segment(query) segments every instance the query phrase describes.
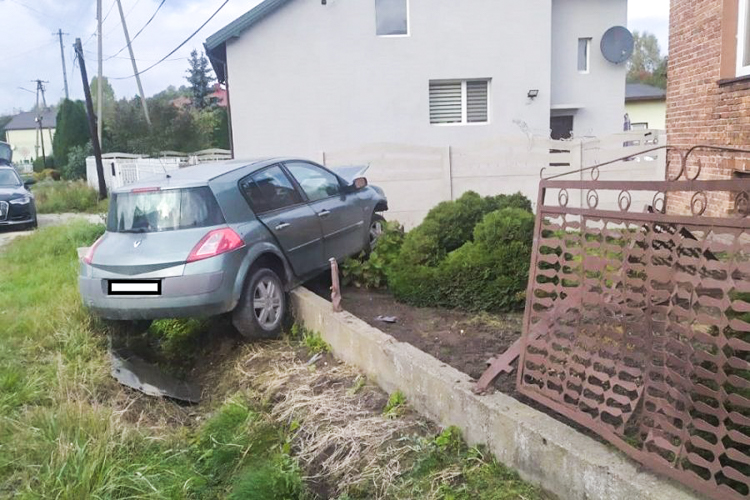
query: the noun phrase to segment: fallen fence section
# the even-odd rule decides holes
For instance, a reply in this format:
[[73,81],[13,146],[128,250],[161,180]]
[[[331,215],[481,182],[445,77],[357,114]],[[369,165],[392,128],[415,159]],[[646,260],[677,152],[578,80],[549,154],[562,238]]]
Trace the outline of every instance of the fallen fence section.
[[644,471],[622,454],[577,432],[568,426],[501,393],[478,397],[473,392],[473,379],[410,345],[401,342],[345,312],[333,313],[331,303],[303,288],[292,291],[292,306],[297,320],[320,333],[323,339],[330,344],[336,357],[361,369],[372,380],[389,393],[397,389],[403,391],[413,408],[444,426],[454,425],[462,429],[465,438],[471,445],[482,444],[487,446],[501,462],[518,470],[522,477],[567,500],[694,500],[698,497],[679,486]]
[[[543,180],[540,185],[518,381],[519,392],[592,430],[647,467],[678,480],[717,500],[750,499],[750,222],[750,179],[698,180],[701,163],[693,176],[686,164],[691,151],[681,156],[682,166],[676,178],[664,181],[601,181],[593,169],[590,181]],[[690,200],[686,213],[667,213],[668,198],[672,196]],[[630,201],[645,195],[655,201],[645,210]],[[585,206],[569,207],[568,199],[585,198]],[[600,206],[603,199],[617,200],[614,208]]]

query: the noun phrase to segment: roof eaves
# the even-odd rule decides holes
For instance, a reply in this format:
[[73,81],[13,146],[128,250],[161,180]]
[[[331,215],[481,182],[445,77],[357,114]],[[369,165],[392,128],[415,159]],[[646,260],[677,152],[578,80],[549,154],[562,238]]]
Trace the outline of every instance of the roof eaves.
[[636,96],[626,97],[625,102],[635,102],[658,101],[666,101],[666,95],[650,95],[646,96]]
[[291,0],[265,0],[246,13],[212,35],[206,38],[205,46],[208,51],[212,51],[224,44],[230,39],[239,37],[241,33],[272,13],[277,9]]

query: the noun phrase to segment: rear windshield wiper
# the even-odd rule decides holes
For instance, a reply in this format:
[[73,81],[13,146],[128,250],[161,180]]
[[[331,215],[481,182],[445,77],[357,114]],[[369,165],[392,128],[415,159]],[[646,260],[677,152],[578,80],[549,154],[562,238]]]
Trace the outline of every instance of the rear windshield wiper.
[[124,233],[143,233],[148,232],[148,229],[144,228],[132,228],[134,229],[124,230],[119,231],[117,232]]

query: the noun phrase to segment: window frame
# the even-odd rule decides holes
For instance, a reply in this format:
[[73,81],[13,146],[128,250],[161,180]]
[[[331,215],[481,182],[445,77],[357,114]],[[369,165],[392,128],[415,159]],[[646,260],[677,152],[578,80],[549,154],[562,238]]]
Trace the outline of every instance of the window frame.
[[[429,80],[428,85],[428,118],[432,126],[484,126],[491,124],[491,105],[492,99],[491,95],[492,83],[492,78],[469,78],[467,79],[445,79]],[[431,104],[429,93],[431,83],[458,83],[461,82],[461,122],[443,123],[433,123],[430,114]],[[487,82],[487,120],[482,122],[468,122],[468,97],[467,82]]]
[[750,26],[748,22],[748,15],[750,15],[750,0],[739,0],[738,11],[738,24],[736,42],[736,50],[737,54],[736,65],[736,77],[750,76],[750,64],[746,65],[744,63],[746,56],[750,56],[750,54],[745,54],[750,36]]
[[[577,70],[579,74],[590,74],[591,68],[591,55],[592,37],[578,37],[577,54]],[[581,70],[578,66],[580,63],[580,47],[581,41],[585,41],[585,69]]]
[[[311,204],[316,203],[333,198],[341,198],[347,195],[345,183],[340,176],[323,166],[313,162],[304,160],[290,160],[283,162],[283,168],[299,192],[303,196],[306,203]],[[315,200],[311,200],[294,175],[288,166],[290,164],[302,164],[318,168],[328,173],[337,179],[340,189],[338,194]]]
[[406,34],[378,34],[377,5],[377,0],[373,0],[375,13],[374,20],[375,18],[375,31],[376,37],[381,38],[405,38],[411,36],[411,30],[410,7],[410,0],[404,0],[406,3]]
[[[284,167],[282,163],[275,163],[256,170],[241,178],[237,182],[237,187],[240,193],[245,200],[252,212],[257,216],[272,214],[307,204],[307,199],[305,193],[300,188],[293,177]],[[290,205],[262,212],[256,211],[250,198],[248,193],[242,187],[242,183],[249,179],[254,182],[253,177],[261,173],[277,166],[290,183],[300,198],[299,202]]]

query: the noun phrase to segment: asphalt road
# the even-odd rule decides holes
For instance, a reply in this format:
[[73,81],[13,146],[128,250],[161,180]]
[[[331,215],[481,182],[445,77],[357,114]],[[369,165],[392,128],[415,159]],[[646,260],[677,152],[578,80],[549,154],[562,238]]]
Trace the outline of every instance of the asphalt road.
[[[83,219],[92,222],[103,222],[102,215],[86,214],[65,213],[63,214],[42,214],[38,215],[39,228],[43,227],[63,224],[72,220],[79,219]],[[33,231],[12,231],[7,228],[0,227],[0,248],[14,239],[21,236],[31,234]]]

